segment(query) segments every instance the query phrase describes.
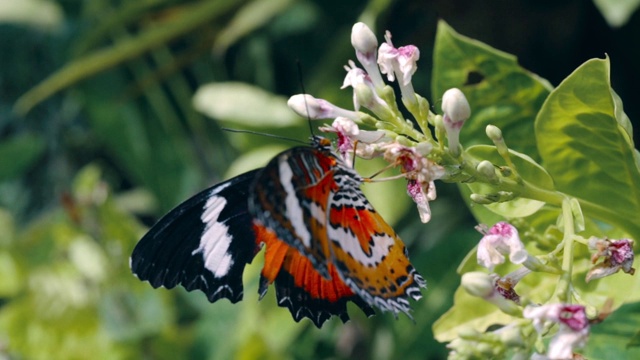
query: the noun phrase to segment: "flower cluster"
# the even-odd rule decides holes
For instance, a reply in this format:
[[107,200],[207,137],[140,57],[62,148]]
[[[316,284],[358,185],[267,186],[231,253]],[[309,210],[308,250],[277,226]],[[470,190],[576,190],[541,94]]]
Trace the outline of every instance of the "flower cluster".
[[[485,159],[477,159],[472,151],[466,151],[460,141],[460,131],[471,115],[470,105],[461,89],[452,88],[442,94],[442,115],[431,113],[429,102],[415,91],[412,82],[420,55],[418,48],[412,45],[396,47],[389,32],[385,33],[385,40],[380,46],[372,31],[362,22],[352,27],[351,40],[358,62],[348,61],[342,89],[351,88],[353,92],[353,110],[345,109],[308,95],[296,95],[290,98],[289,106],[300,115],[312,119],[331,119],[332,123],[319,128],[337,135],[337,151],[349,166],[354,166],[355,157],[367,159],[380,157],[401,173],[387,179],[403,177],[407,182],[407,192],[417,205],[421,221],[427,223],[431,218],[430,202],[436,199],[435,180],[482,183],[488,193],[472,193],[469,198],[478,205],[487,205],[525,198],[561,208],[560,218],[547,230],[563,236],[548,236],[558,242],[547,255],[531,255],[526,248],[537,251],[543,247],[525,246],[516,227],[506,221],[498,222],[490,228],[481,225],[477,228],[482,234],[476,253],[478,265],[487,270],[468,272],[462,276],[461,286],[469,295],[482,299],[512,318],[512,323],[498,324],[489,331],[460,327],[459,337],[449,344],[450,358],[498,358],[510,355],[519,358],[554,359],[574,358],[574,350],[585,345],[589,335],[590,327],[582,298],[573,285],[574,244],[588,245],[593,253],[591,260],[593,265],[585,277],[587,282],[622,272],[634,275],[633,241],[629,239],[614,240],[593,238],[588,241],[576,234],[584,230],[584,220],[579,199],[532,184],[516,166],[523,162],[531,164],[536,161],[508,148],[501,129],[493,125],[486,125],[486,133],[502,163],[498,164]],[[523,279],[534,273],[551,274],[557,278],[553,294],[541,304],[533,303],[532,294],[517,288]],[[384,82],[397,82],[405,112],[401,112],[393,88]],[[494,273],[507,267],[507,261],[512,271],[506,275]],[[545,350],[542,337],[552,336]],[[404,119],[407,111],[412,119]],[[541,238],[549,234],[535,235]]]
[[[431,130],[428,125],[436,116],[429,111],[428,102],[415,92],[411,80],[416,71],[421,52],[413,45],[395,47],[391,40],[391,34],[387,31],[384,42],[379,47],[375,35],[364,23],[358,23],[353,26],[351,39],[360,67],[352,60],[344,67],[347,73],[341,88],[352,87],[354,110],[343,109],[324,100],[307,95],[295,95],[290,98],[288,104],[296,112],[311,119],[333,119],[332,124],[321,127],[322,131],[338,134],[337,149],[347,164],[353,166],[354,156],[369,159],[382,156],[390,165],[400,169],[403,177],[407,179],[407,192],[417,205],[422,222],[428,222],[431,217],[429,202],[437,199],[434,181],[446,176],[445,169],[432,159],[439,157],[443,148],[431,136]],[[461,126],[470,114],[469,104],[460,90],[452,89],[443,95],[443,123],[451,153],[459,154],[459,143],[458,138]],[[404,119],[398,108],[392,88],[383,81],[383,74],[391,82],[398,80],[403,104],[414,117],[414,121]],[[377,130],[362,130],[359,125],[371,125]],[[418,124],[422,131],[415,130],[414,124]],[[359,110],[366,108],[368,113]]]

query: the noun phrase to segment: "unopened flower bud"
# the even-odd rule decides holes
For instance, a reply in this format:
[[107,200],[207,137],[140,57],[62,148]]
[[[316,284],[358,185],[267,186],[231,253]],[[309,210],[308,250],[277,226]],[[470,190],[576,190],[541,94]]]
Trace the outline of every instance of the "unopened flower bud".
[[481,174],[491,183],[496,183],[498,180],[496,173],[496,171],[494,165],[490,162],[486,160],[482,160],[477,166],[477,171]]
[[290,97],[287,103],[290,108],[299,115],[311,119],[322,119],[335,118],[341,116],[356,120],[358,119],[358,113],[338,107],[325,100],[316,98],[307,94],[298,94]]
[[462,275],[461,282],[462,287],[471,295],[482,298],[486,298],[492,295],[494,291],[494,281],[488,274],[481,272],[469,272]]
[[361,22],[359,22],[353,25],[351,35],[351,43],[355,50],[359,52],[367,54],[371,53],[375,54],[378,46],[378,42],[375,35],[367,25]]
[[446,91],[443,95],[442,109],[444,113],[443,118],[443,122],[448,139],[449,149],[452,155],[457,156],[459,155],[459,136],[461,128],[464,123],[470,116],[470,106],[464,94],[458,88],[453,88]]

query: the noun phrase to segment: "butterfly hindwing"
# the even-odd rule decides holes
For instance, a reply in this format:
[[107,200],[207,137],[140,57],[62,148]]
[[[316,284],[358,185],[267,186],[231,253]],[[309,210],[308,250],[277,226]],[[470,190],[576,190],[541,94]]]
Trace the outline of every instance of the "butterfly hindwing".
[[368,305],[343,282],[332,264],[327,267],[331,278],[326,278],[320,275],[307,257],[277,238],[274,232],[263,227],[256,226],[255,231],[266,244],[265,261],[260,283],[260,290],[261,298],[265,294],[269,285],[275,282],[276,294],[278,305],[289,309],[295,321],[299,321],[305,317],[310,318],[319,329],[331,316],[337,316],[345,323],[349,318],[346,305],[350,300],[362,309],[368,317],[374,314],[373,309]]
[[242,273],[246,264],[251,262],[258,250],[252,228],[252,218],[247,209],[247,199],[250,186],[258,170],[241,175],[202,191],[172,210],[158,221],[137,244],[130,259],[132,272],[142,280],[147,280],[154,287],[172,288],[179,284],[190,291],[196,289],[202,290],[212,302],[224,297],[235,303],[241,299],[243,294]]
[[409,261],[406,247],[395,232],[373,208],[359,188],[359,183],[348,174],[337,173],[336,178],[339,186],[329,202],[328,221],[327,231],[330,242],[333,262],[346,283],[370,305],[374,305],[385,311],[409,313],[410,307],[408,298],[421,299],[420,288],[426,286],[424,279],[418,274]]

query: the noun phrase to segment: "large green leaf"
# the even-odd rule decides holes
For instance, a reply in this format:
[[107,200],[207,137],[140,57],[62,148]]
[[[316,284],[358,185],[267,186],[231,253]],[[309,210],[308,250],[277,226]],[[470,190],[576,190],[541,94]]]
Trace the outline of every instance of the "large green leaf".
[[527,154],[537,161],[538,159],[535,140],[532,136],[534,118],[552,87],[547,81],[519,66],[515,56],[502,52],[478,41],[468,38],[457,33],[443,21],[439,22],[433,57],[432,97],[438,100],[447,89],[456,87],[462,90],[469,101],[472,111],[472,116],[465,124],[461,132],[461,143],[466,146],[481,143],[490,143],[485,134],[485,125],[492,124],[501,128],[507,141],[514,150]]
[[640,238],[640,227],[636,219],[640,211],[640,172],[638,164],[638,153],[634,148],[630,123],[622,108],[620,99],[610,87],[609,70],[609,58],[589,60],[563,81],[548,97],[536,119],[535,132],[539,150],[544,166],[552,176],[558,190],[578,198],[586,215],[591,216],[622,228],[635,239]]
[[599,324],[592,325],[588,343],[584,351],[580,352],[588,359],[636,359],[640,358],[640,348],[629,346],[631,340],[640,328],[640,303],[635,303],[622,307],[616,311]]

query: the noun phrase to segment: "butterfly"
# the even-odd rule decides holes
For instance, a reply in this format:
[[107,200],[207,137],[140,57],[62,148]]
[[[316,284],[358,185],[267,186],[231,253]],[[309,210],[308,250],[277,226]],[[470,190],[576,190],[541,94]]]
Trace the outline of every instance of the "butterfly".
[[277,155],[263,168],[250,171],[204,190],[176,207],[158,221],[140,240],[133,251],[130,261],[132,272],[141,280],[147,281],[154,287],[172,288],[180,284],[189,291],[197,289],[203,291],[211,303],[225,297],[234,304],[243,298],[242,272],[262,248],[266,246],[259,288],[259,299],[263,298],[271,284],[275,284],[276,298],[279,306],[288,308],[296,322],[307,317],[319,328],[334,315],[344,322],[348,321],[347,302],[353,302],[368,316],[375,314],[374,307],[397,315],[401,311],[410,316],[409,299],[419,300],[426,283],[409,261],[406,247],[394,231],[373,208],[360,189],[363,179],[337,155],[331,151],[331,143],[327,138],[313,137],[311,146],[294,147]]

